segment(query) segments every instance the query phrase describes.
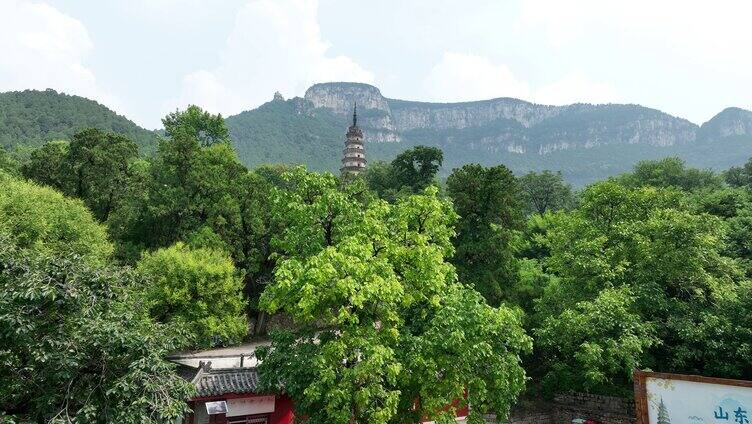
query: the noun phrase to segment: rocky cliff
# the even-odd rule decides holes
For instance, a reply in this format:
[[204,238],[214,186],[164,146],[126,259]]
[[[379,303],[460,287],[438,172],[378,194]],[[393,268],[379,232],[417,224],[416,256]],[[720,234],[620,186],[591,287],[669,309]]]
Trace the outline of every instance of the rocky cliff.
[[709,121],[702,125],[699,135],[703,138],[712,139],[721,139],[729,137],[752,135],[752,112],[743,109],[731,107],[724,110],[718,114]]
[[[384,98],[376,87],[364,84],[340,83],[327,83],[313,85],[305,94],[305,98],[316,108],[327,108],[336,114],[345,115],[351,113],[354,102],[358,103],[366,117],[363,125],[372,142],[412,140],[412,135],[424,132],[434,132],[434,142],[440,144],[462,139],[471,148],[522,154],[527,153],[548,154],[555,151],[581,148],[585,149],[611,144],[645,144],[664,147],[694,142],[699,127],[686,120],[674,117],[656,110],[636,105],[600,105],[578,104],[567,106],[546,106],[510,98],[504,98],[462,103],[433,103],[406,101]],[[491,129],[490,133],[477,137],[485,129]]]
[[[345,83],[315,84],[307,90],[304,97],[285,100],[278,98],[257,109],[227,119],[241,158],[250,165],[276,161],[305,163],[316,170],[337,170],[344,132],[350,121],[353,106],[357,101],[359,124],[364,131],[368,160],[381,159],[389,160],[401,151],[418,144],[438,146],[445,151],[444,176],[456,166],[471,162],[489,165],[504,163],[518,173],[546,169],[560,170],[576,185],[629,170],[636,161],[676,155],[686,159],[691,165],[723,168],[743,162],[752,154],[752,112],[736,108],[727,109],[701,127],[684,119],[638,105],[609,104],[605,105],[577,104],[562,106],[540,105],[513,98],[505,98],[459,103],[432,103],[400,100],[384,97],[378,88],[367,84]],[[713,147],[721,139],[725,140],[722,153]]]

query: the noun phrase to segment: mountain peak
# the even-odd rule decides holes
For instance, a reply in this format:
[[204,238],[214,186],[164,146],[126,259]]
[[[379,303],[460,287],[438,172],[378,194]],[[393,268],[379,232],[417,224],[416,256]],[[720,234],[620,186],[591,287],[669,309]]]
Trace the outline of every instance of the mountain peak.
[[350,114],[355,102],[363,109],[373,109],[385,111],[389,112],[389,107],[386,100],[377,87],[368,84],[347,82],[330,82],[314,84],[307,90],[304,97],[316,107],[328,108],[339,114]]
[[735,136],[752,135],[752,111],[736,107],[728,107],[716,115],[707,122],[702,125],[701,130],[701,135],[706,138],[714,138],[718,139]]

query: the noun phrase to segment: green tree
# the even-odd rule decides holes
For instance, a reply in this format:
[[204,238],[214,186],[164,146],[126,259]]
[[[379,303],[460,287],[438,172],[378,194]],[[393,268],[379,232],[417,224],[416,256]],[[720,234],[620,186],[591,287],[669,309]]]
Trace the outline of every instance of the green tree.
[[194,389],[174,372],[174,366],[164,359],[167,354],[184,346],[182,329],[154,322],[148,318],[148,312],[137,291],[143,283],[131,271],[111,268],[93,267],[74,255],[50,256],[18,247],[0,235],[0,365],[0,415],[24,422],[133,423],[164,423],[183,416],[187,410],[185,400]]
[[677,157],[670,157],[659,160],[649,160],[639,162],[635,165],[634,170],[631,174],[626,174],[621,177],[621,181],[626,185],[633,187],[638,187],[651,186],[661,188],[675,187],[687,191],[692,191],[705,188],[720,188],[721,184],[721,179],[710,170],[703,170],[692,168],[687,168],[684,161]]
[[180,240],[188,241],[196,231],[204,231],[201,227],[206,227],[219,236],[237,263],[241,265],[244,261],[239,243],[242,236],[240,229],[240,210],[241,180],[247,171],[238,161],[230,144],[221,143],[202,148],[196,138],[179,133],[169,140],[161,140],[156,156],[148,168],[149,173],[146,183],[146,196],[137,196],[135,200],[138,205],[131,208],[140,212],[136,215],[130,215],[126,223],[120,225],[119,235],[125,243],[140,244],[147,248],[166,247]]
[[535,332],[536,341],[548,366],[548,371],[543,380],[543,386],[550,394],[574,389],[621,395],[627,394],[632,371],[642,365],[649,348],[656,343],[651,324],[644,322],[634,307],[634,299],[627,288],[617,289],[603,289],[594,300],[580,302],[556,316],[549,316]]
[[96,217],[103,222],[107,221],[110,214],[118,205],[122,199],[129,182],[129,163],[138,156],[138,148],[136,144],[125,136],[112,133],[108,133],[95,129],[87,129],[75,134],[70,143],[66,160],[67,164],[65,168],[69,173],[69,181],[66,193],[83,200]]
[[749,191],[743,188],[733,188],[725,187],[720,189],[698,190],[690,196],[689,201],[697,212],[706,213],[726,219],[733,218],[749,207],[752,202],[752,197]]
[[149,191],[151,180],[151,161],[144,159],[137,159],[129,163],[128,174],[128,184],[116,209],[112,211],[107,222],[107,230],[115,244],[115,256],[122,264],[134,264],[140,257],[142,252],[151,238],[148,214],[146,208],[149,202]]
[[138,263],[137,270],[150,281],[146,291],[152,316],[159,322],[170,323],[174,322],[187,325],[194,336],[194,343],[199,346],[234,343],[239,341],[246,335],[247,321],[243,313],[244,304],[241,280],[237,277],[233,263],[223,252],[204,248],[192,249],[179,242],[168,248],[160,249],[152,253],[146,253]]
[[514,175],[504,165],[488,168],[475,164],[470,164],[454,170],[447,180],[447,193],[452,198],[456,212],[460,215],[454,240],[456,252],[452,261],[456,267],[461,281],[471,285],[483,295],[491,305],[498,305],[504,300],[505,294],[517,281],[518,265],[512,246],[515,231],[523,229],[522,203],[520,191]]
[[523,196],[526,212],[529,214],[535,213],[542,214],[548,211],[555,211],[563,209],[569,209],[573,207],[576,201],[571,186],[564,181],[561,172],[554,173],[545,169],[542,173],[530,172],[519,178],[519,183]]
[[69,170],[67,167],[67,161],[69,150],[69,141],[51,141],[32,151],[28,160],[22,166],[22,174],[27,178],[31,179],[40,184],[49,186],[63,192],[67,192]]
[[742,166],[735,166],[728,169],[723,175],[723,177],[727,184],[733,187],[748,187],[752,186],[752,157]]
[[727,220],[728,229],[724,246],[724,253],[739,260],[748,275],[752,272],[752,208],[746,207],[740,211],[736,216],[732,217]]
[[297,169],[286,176],[291,188],[274,198],[274,212],[285,230],[274,241],[281,255],[275,270],[275,279],[262,294],[261,306],[270,313],[284,312],[294,320],[294,328],[272,333],[272,347],[259,349],[257,355],[262,361],[259,370],[263,385],[270,390],[281,387],[294,398],[297,411],[312,423],[385,422],[446,415],[440,409],[455,400],[472,403],[479,410],[489,409],[504,414],[525,385],[519,355],[530,348],[530,339],[522,332],[519,315],[506,308],[494,309],[485,304],[478,294],[456,283],[453,267],[444,260],[452,254],[452,224],[456,217],[449,202],[436,197],[436,188],[428,188],[424,194],[401,198],[393,205],[375,199],[361,202],[362,181],[356,180],[340,189],[337,179],[330,174],[316,175]]
[[0,172],[4,172],[10,175],[16,176],[20,174],[21,170],[21,165],[17,159],[10,155],[6,149],[0,146]]
[[53,254],[76,254],[90,262],[105,263],[110,257],[114,249],[108,240],[105,228],[96,222],[92,215],[79,200],[67,198],[55,190],[28,182],[17,180],[0,172],[0,233],[6,236],[16,245],[23,249],[31,249]]
[[176,111],[167,115],[162,121],[167,136],[173,138],[181,134],[195,139],[203,147],[207,147],[213,144],[230,142],[229,133],[221,114],[214,115],[194,105],[190,105],[185,111]]
[[[539,323],[547,318],[559,316],[566,310],[576,308],[580,302],[593,302],[605,290],[627,288],[634,298],[634,310],[643,321],[654,325],[656,338],[661,341],[649,349],[643,363],[648,367],[660,365],[661,369],[689,373],[702,373],[719,365],[703,360],[703,345],[689,329],[702,328],[704,323],[718,315],[713,305],[721,299],[733,295],[742,277],[736,262],[724,255],[724,226],[719,218],[694,212],[688,207],[685,194],[673,189],[629,188],[614,181],[596,183],[584,191],[580,207],[573,212],[548,215],[544,242],[550,254],[544,261],[547,271],[558,277],[559,284],[547,287],[538,304]],[[713,339],[712,333],[705,333],[704,338]]]
[[377,194],[381,198],[390,201],[394,201],[397,197],[401,187],[397,187],[396,178],[391,164],[387,162],[378,160],[369,163],[366,171],[362,174],[369,188]]
[[378,194],[380,198],[393,202],[400,195],[405,195],[420,192],[430,185],[437,185],[436,176],[443,162],[443,152],[435,147],[417,146],[401,153],[390,163],[376,161],[370,165],[364,175],[370,189]]
[[29,161],[22,167],[25,176],[39,183],[53,187],[67,195],[81,199],[101,222],[106,222],[110,215],[119,205],[128,189],[130,181],[129,169],[130,163],[138,156],[138,145],[124,136],[91,128],[75,133],[70,142],[64,141],[50,142],[32,152]]
[[430,185],[434,184],[436,176],[443,163],[443,153],[440,148],[424,146],[417,146],[398,155],[391,163],[397,187],[411,187],[413,193],[418,193]]

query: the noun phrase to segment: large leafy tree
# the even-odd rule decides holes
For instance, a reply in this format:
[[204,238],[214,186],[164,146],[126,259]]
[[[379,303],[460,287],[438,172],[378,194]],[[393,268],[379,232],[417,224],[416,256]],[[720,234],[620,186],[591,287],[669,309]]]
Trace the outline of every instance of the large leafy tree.
[[670,157],[659,160],[649,160],[638,162],[635,166],[633,172],[620,177],[621,182],[628,186],[637,187],[649,186],[663,188],[672,187],[688,191],[692,191],[705,188],[720,188],[721,184],[721,179],[710,170],[702,170],[694,168],[688,168],[683,160],[677,157]]
[[[628,289],[633,302],[624,304],[631,314],[638,314],[641,320],[652,324],[659,342],[644,352],[633,349],[632,363],[658,367],[662,370],[701,373],[719,366],[702,359],[704,349],[698,339],[710,340],[714,338],[709,326],[703,324],[714,320],[718,313],[716,303],[721,299],[735,296],[741,274],[734,261],[723,256],[724,227],[719,219],[710,215],[694,212],[687,206],[685,195],[673,189],[630,188],[613,181],[595,184],[584,191],[580,207],[573,212],[548,215],[544,242],[550,254],[545,260],[546,268],[558,277],[558,284],[548,287],[538,305],[541,322],[548,317],[558,320],[568,316],[566,311],[587,309],[607,288]],[[617,376],[603,367],[596,370],[606,381]],[[597,330],[589,343],[601,344],[599,337]],[[701,329],[708,331],[702,335],[697,335],[687,329]],[[547,320],[547,327],[556,328],[557,324]]]
[[0,234],[7,236],[18,248],[36,250],[52,254],[76,254],[86,261],[104,263],[110,258],[113,248],[107,238],[105,228],[96,221],[80,200],[71,199],[48,187],[42,187],[32,183],[15,179],[0,172]]
[[52,256],[29,249],[20,249],[4,235],[0,235],[0,363],[0,415],[26,422],[135,423],[163,423],[182,416],[186,411],[185,399],[192,393],[192,387],[174,373],[174,367],[164,359],[165,355],[184,346],[182,329],[152,322],[138,292],[143,283],[130,271],[89,265],[76,255]]
[[519,185],[524,199],[526,212],[529,214],[534,213],[542,214],[548,211],[553,211],[572,208],[576,203],[572,188],[569,184],[564,181],[561,172],[554,173],[550,171],[546,170],[540,173],[530,172],[519,178]]
[[220,237],[233,257],[242,262],[243,258],[237,258],[240,219],[239,192],[239,182],[247,171],[238,161],[232,148],[225,142],[202,148],[195,137],[179,132],[170,139],[161,140],[156,156],[148,168],[148,174],[145,184],[146,196],[136,196],[133,200],[138,205],[130,209],[140,213],[128,217],[128,221],[120,227],[118,237],[128,242],[150,248],[168,246],[179,240],[189,240],[197,230],[205,233],[204,227]]
[[138,155],[138,146],[126,136],[90,128],[74,134],[70,142],[62,141],[50,142],[32,152],[29,160],[24,164],[23,171],[25,176],[35,181],[55,188],[70,196],[82,199],[97,219],[103,222],[107,221],[111,213],[117,208],[127,192],[130,181],[130,164]]
[[414,192],[419,192],[435,182],[435,177],[443,162],[443,153],[440,148],[424,146],[417,146],[398,155],[391,163],[392,168],[399,187],[411,187]]
[[118,205],[122,199],[129,182],[129,163],[138,156],[138,147],[134,142],[124,136],[95,129],[87,129],[75,134],[70,143],[66,160],[69,181],[64,192],[81,199],[101,222],[106,222],[110,214]]
[[257,316],[257,299],[264,286],[271,278],[271,271],[274,267],[272,234],[280,229],[272,218],[269,200],[273,187],[284,185],[279,176],[285,167],[266,166],[250,172],[239,162],[231,145],[225,142],[202,143],[200,129],[220,126],[217,116],[200,113],[190,109],[172,114],[164,120],[170,122],[169,138],[161,140],[156,156],[149,164],[132,171],[134,182],[128,199],[114,215],[109,227],[118,243],[120,257],[132,263],[141,250],[167,247],[181,240],[192,246],[223,250],[230,254],[235,265],[244,278],[245,291],[250,301],[248,305],[255,331],[263,331],[263,315]]
[[11,175],[16,176],[21,173],[21,163],[3,147],[0,147],[0,171],[7,173]]
[[371,165],[364,176],[370,188],[383,199],[393,201],[401,194],[419,193],[430,185],[437,185],[436,176],[443,162],[443,152],[437,147],[417,146],[401,153],[390,163],[380,162],[378,161]]
[[198,141],[202,147],[207,147],[216,143],[230,143],[229,132],[224,120],[220,114],[215,115],[203,110],[199,107],[191,104],[185,111],[176,111],[167,115],[162,121],[167,136],[172,138],[176,137],[180,134],[191,137]]
[[21,169],[24,176],[40,184],[49,186],[61,191],[66,191],[68,186],[68,174],[67,160],[69,152],[69,141],[51,141],[32,151],[27,161],[24,162]]
[[487,168],[474,164],[470,164],[454,170],[447,180],[447,193],[452,198],[455,209],[460,216],[454,241],[456,252],[452,261],[457,268],[460,280],[475,287],[492,305],[498,305],[505,297],[505,293],[514,285],[517,278],[518,266],[512,246],[515,231],[523,228],[521,193],[516,179],[509,169],[502,165]]
[[138,271],[149,281],[146,295],[152,315],[157,321],[168,323],[173,322],[185,324],[190,328],[197,346],[207,346],[238,342],[245,336],[247,328],[242,291],[242,283],[230,258],[224,252],[205,248],[192,249],[179,242],[173,246],[144,254],[137,267]]
[[542,386],[550,393],[579,388],[589,391],[622,395],[628,394],[632,371],[640,365],[649,348],[657,343],[650,323],[644,322],[633,306],[635,300],[627,287],[619,289],[604,289],[594,299],[577,303],[574,307],[565,309],[561,314],[548,317],[536,331],[536,340],[543,354],[542,359],[547,367]]
[[742,166],[734,166],[727,170],[723,175],[724,180],[732,187],[752,187],[752,157]]
[[258,350],[261,378],[268,389],[283,389],[293,397],[298,411],[312,423],[385,422],[442,416],[442,408],[458,400],[458,407],[470,402],[480,411],[488,409],[504,414],[525,384],[519,354],[530,348],[530,341],[521,328],[519,315],[505,308],[495,309],[485,304],[478,294],[456,283],[454,269],[445,259],[452,254],[452,224],[456,218],[450,203],[437,197],[435,187],[422,194],[402,198],[393,205],[373,199],[363,202],[360,180],[341,188],[331,174],[317,175],[298,169],[287,175],[290,189],[275,199],[274,210],[286,230],[274,240],[281,256],[275,270],[275,281],[262,293],[261,306],[271,313],[284,312],[293,318],[294,328],[272,333],[272,347]]

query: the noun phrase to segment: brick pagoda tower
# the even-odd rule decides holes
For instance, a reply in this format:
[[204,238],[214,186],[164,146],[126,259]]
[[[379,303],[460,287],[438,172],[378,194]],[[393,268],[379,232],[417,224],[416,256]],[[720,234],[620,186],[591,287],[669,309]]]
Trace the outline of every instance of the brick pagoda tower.
[[357,125],[357,105],[355,105],[353,115],[353,123],[348,129],[346,136],[345,147],[343,151],[342,166],[340,170],[343,175],[348,174],[358,174],[366,169],[366,163],[364,145],[363,134]]

